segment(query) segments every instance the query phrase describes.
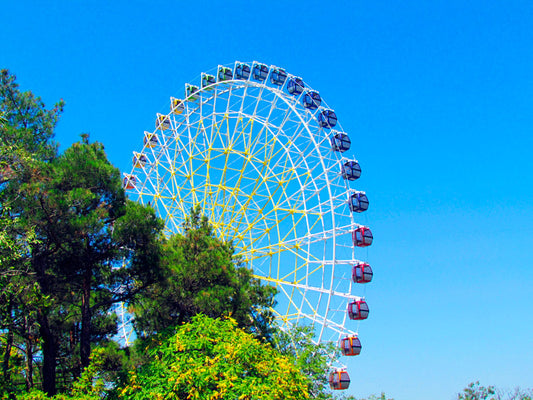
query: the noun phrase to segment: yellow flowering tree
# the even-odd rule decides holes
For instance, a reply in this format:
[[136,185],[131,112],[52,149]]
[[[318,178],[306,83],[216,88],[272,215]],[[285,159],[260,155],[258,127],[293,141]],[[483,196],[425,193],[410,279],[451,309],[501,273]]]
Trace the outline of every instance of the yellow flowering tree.
[[128,383],[119,390],[119,397],[125,399],[244,399],[260,399],[265,400],[286,399],[304,399],[309,397],[307,389],[308,385],[307,379],[294,364],[290,358],[282,355],[269,344],[261,342],[237,327],[237,323],[230,318],[224,319],[213,319],[200,314],[192,318],[191,322],[178,327],[172,336],[157,336],[152,339],[146,349],[152,361],[135,372],[130,372]]

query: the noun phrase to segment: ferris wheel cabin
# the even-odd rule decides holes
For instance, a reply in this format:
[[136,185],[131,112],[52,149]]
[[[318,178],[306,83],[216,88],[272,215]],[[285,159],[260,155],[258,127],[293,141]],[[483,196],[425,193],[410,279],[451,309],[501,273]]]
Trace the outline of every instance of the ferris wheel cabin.
[[348,374],[347,371],[343,371],[337,370],[339,371],[334,371],[330,372],[328,379],[329,384],[331,389],[336,390],[343,390],[348,389],[348,388],[350,384],[350,379]]
[[156,129],[165,130],[169,129],[170,127],[170,119],[168,116],[161,114],[158,113],[156,119]]
[[353,212],[357,212],[358,213],[366,211],[368,209],[369,205],[368,197],[366,196],[365,192],[357,191],[352,191],[349,197],[349,206],[351,211]]
[[308,90],[310,91],[306,91],[302,99],[302,103],[305,108],[312,110],[316,110],[321,104],[321,98],[318,92],[313,90]]
[[364,247],[369,246],[372,244],[373,240],[373,236],[371,231],[370,228],[366,227],[360,227],[356,229],[355,229],[352,234],[353,244],[358,247]]
[[352,276],[353,282],[362,284],[371,282],[373,277],[373,271],[369,264],[365,263],[359,263],[353,267],[352,272]]
[[234,74],[234,78],[236,79],[243,80],[248,80],[250,76],[250,66],[244,63],[236,63]]
[[184,105],[182,100],[175,98],[171,97],[171,102],[170,111],[175,114],[178,115],[183,113],[184,109]]
[[270,78],[271,83],[278,86],[282,86],[284,84],[287,77],[287,74],[284,69],[276,67],[274,67],[271,73]]
[[231,68],[223,66],[219,66],[218,69],[218,81],[221,82],[228,81],[232,79],[233,77],[233,73]]
[[195,85],[189,84],[187,83],[185,86],[185,92],[186,100],[189,101],[194,101],[198,99],[199,98],[197,92],[199,91],[199,87]]
[[133,161],[133,167],[136,168],[141,168],[145,166],[147,162],[147,158],[146,155],[140,153],[134,152]]
[[253,78],[254,79],[261,82],[265,81],[268,75],[269,69],[267,65],[259,63],[254,63],[253,68],[252,74]]
[[144,144],[147,148],[153,148],[158,145],[158,139],[156,134],[155,133],[151,133],[147,131],[145,131],[143,140]]
[[215,76],[209,74],[203,73],[202,72],[201,81],[202,88],[204,88],[207,90],[211,90],[213,89],[212,84],[213,86],[216,82],[216,80]]
[[337,117],[334,111],[330,109],[325,109],[320,112],[318,119],[319,126],[325,128],[330,129],[337,125]]
[[346,161],[346,159],[345,159],[341,167],[341,174],[344,179],[351,181],[357,180],[361,175],[362,170],[359,164],[356,160],[350,160]]
[[135,176],[127,174],[126,173],[123,179],[123,185],[125,189],[130,190],[135,188],[136,184],[136,180]]
[[351,320],[363,320],[368,318],[369,313],[369,309],[368,304],[363,299],[357,300],[352,302],[348,304],[348,315]]
[[348,356],[355,356],[360,354],[362,347],[360,340],[357,336],[348,336],[340,339],[340,349],[343,355]]
[[287,91],[292,95],[296,96],[300,95],[303,91],[305,87],[305,85],[302,79],[298,77],[292,77],[288,79],[287,87]]
[[337,132],[331,137],[330,142],[331,140],[331,146],[333,151],[341,152],[342,153],[350,149],[351,145],[351,141],[348,135],[344,133],[340,132]]

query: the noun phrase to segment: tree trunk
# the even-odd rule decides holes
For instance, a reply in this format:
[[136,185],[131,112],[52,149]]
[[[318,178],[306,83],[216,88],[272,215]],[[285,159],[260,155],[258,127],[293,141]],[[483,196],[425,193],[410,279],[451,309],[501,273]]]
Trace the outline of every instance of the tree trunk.
[[81,323],[80,346],[80,357],[82,370],[89,365],[90,349],[91,318],[90,298],[91,290],[91,284],[92,272],[90,268],[87,268],[84,273],[83,282],[82,308],[81,311]]
[[25,348],[26,356],[26,383],[27,391],[29,391],[33,388],[34,384],[33,379],[33,349],[32,336],[30,324],[27,317],[28,316],[24,317],[25,330],[27,334],[26,343],[26,350]]
[[50,397],[54,396],[57,392],[56,387],[56,372],[57,350],[57,344],[50,328],[47,316],[40,309],[38,318],[40,326],[40,333],[42,340],[42,353],[43,357],[42,372],[43,382],[42,384],[44,392]]
[[[11,351],[13,344],[14,337],[13,330],[9,328],[8,333],[6,340],[5,352],[4,356],[2,369],[3,371],[4,381],[9,383],[10,379],[10,374],[9,367]],[[8,308],[8,311],[10,315],[11,313],[11,304]]]

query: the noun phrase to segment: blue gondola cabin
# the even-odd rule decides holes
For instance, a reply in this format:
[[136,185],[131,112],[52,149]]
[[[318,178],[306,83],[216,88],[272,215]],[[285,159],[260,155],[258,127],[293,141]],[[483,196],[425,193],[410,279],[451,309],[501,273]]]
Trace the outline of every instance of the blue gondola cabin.
[[348,304],[348,317],[352,320],[364,320],[368,318],[369,312],[369,308],[367,303],[363,299],[357,300],[352,302]]
[[153,148],[157,146],[158,144],[158,138],[156,134],[145,131],[144,133],[144,137],[143,141],[145,146],[148,148]]
[[366,227],[359,227],[353,231],[352,236],[354,246],[360,247],[364,247],[369,246],[372,244],[373,240],[373,236],[371,231],[370,228]]
[[365,193],[366,192],[356,191],[352,191],[350,195],[349,196],[349,206],[351,211],[359,213],[367,210],[369,206],[369,202],[368,198]]
[[305,85],[302,79],[298,77],[291,77],[288,82],[287,85],[287,91],[292,95],[296,96],[300,95],[303,91],[305,87]]
[[283,86],[287,77],[287,74],[284,69],[276,67],[272,70],[270,77],[271,83],[277,86]]
[[139,153],[134,152],[133,161],[133,167],[136,168],[141,168],[145,166],[147,162],[147,158],[146,155]]
[[306,91],[302,99],[302,103],[305,108],[312,110],[316,110],[321,104],[321,98],[318,92],[316,91]]
[[215,87],[211,86],[214,85],[216,82],[215,76],[209,74],[203,73],[202,72],[201,85],[202,83],[202,88],[206,88],[206,90],[211,90]]
[[250,66],[244,63],[237,63],[235,67],[234,74],[235,79],[244,80],[248,80],[250,75]]
[[233,73],[231,68],[223,66],[219,66],[218,69],[218,81],[221,82],[232,80],[233,76]]
[[337,117],[334,111],[330,109],[323,109],[320,113],[318,117],[318,120],[319,126],[325,128],[330,129],[337,125]]
[[373,277],[373,271],[370,265],[366,263],[359,263],[353,267],[352,272],[352,276],[353,282],[362,284],[371,282]]
[[254,63],[253,68],[252,74],[253,78],[254,79],[261,82],[265,81],[268,75],[269,69],[267,65],[259,63]]
[[357,336],[348,336],[340,339],[340,349],[343,355],[348,356],[355,356],[360,354],[362,346],[360,341]]
[[161,114],[158,113],[157,115],[156,122],[156,129],[165,130],[169,129],[170,127],[170,119],[168,116]]
[[331,389],[336,390],[344,390],[349,388],[350,383],[350,379],[348,374],[347,371],[333,371],[329,373],[328,381]]
[[357,180],[361,175],[362,170],[359,164],[356,160],[350,160],[346,161],[346,159],[342,164],[341,169],[341,173],[343,178],[347,180],[352,181]]
[[171,102],[170,111],[175,114],[178,115],[183,113],[184,109],[184,105],[182,100],[175,98],[171,97]]
[[341,152],[342,153],[350,149],[351,145],[351,141],[348,135],[344,133],[340,132],[335,132],[337,133],[334,133],[330,140],[331,142],[331,147],[333,151]]
[[123,185],[125,189],[130,190],[135,188],[136,184],[136,178],[132,175],[125,175],[123,179]]
[[197,92],[199,91],[199,87],[195,85],[187,84],[186,83],[185,90],[186,100],[189,101],[194,101],[198,99],[199,98]]

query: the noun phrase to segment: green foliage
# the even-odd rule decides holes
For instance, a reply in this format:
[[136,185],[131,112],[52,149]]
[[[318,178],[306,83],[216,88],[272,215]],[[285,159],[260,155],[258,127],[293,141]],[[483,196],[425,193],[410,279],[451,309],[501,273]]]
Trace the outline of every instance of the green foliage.
[[29,91],[25,92],[20,92],[15,76],[5,69],[1,69],[0,74],[0,112],[2,116],[0,127],[1,146],[18,146],[24,149],[27,153],[35,155],[39,159],[49,159],[55,155],[57,147],[51,140],[53,136],[53,130],[63,110],[64,104],[63,100],[59,101],[51,110],[47,110],[42,100]]
[[295,364],[308,378],[309,385],[308,390],[311,398],[324,399],[328,399],[332,398],[329,388],[329,384],[327,380],[328,373],[330,369],[330,363],[340,355],[337,346],[332,343],[324,343],[317,345],[313,343],[314,333],[310,327],[304,327],[298,326],[287,332],[277,331],[274,337],[274,342],[277,350],[295,360]]
[[528,389],[524,390],[517,388],[512,391],[506,391],[499,389],[497,389],[493,386],[486,387],[481,385],[478,380],[469,384],[462,392],[457,395],[458,400],[533,400],[533,389]]
[[237,327],[236,321],[232,319],[213,319],[200,314],[191,318],[191,322],[178,327],[173,335],[153,337],[147,349],[151,362],[137,371],[131,371],[128,383],[119,390],[119,397],[126,399],[261,399],[265,400],[282,399],[299,399],[308,398],[306,379],[288,357],[280,355],[270,344],[261,342]]
[[213,318],[230,315],[243,328],[259,336],[268,338],[270,334],[270,325],[273,319],[270,309],[274,302],[275,288],[268,286],[263,286],[258,279],[253,278],[251,271],[241,265],[240,260],[235,257],[232,243],[224,242],[216,237],[212,227],[205,216],[200,216],[200,207],[195,207],[184,224],[184,233],[172,236],[163,246],[162,267],[166,277],[158,284],[151,287],[144,298],[135,305],[136,327],[144,336],[160,332],[169,327],[190,321],[194,315],[201,313]]

